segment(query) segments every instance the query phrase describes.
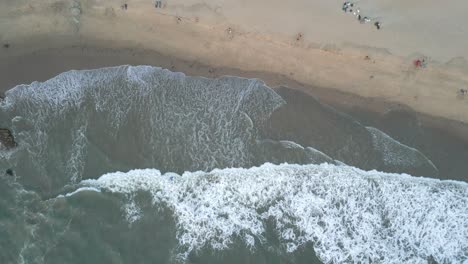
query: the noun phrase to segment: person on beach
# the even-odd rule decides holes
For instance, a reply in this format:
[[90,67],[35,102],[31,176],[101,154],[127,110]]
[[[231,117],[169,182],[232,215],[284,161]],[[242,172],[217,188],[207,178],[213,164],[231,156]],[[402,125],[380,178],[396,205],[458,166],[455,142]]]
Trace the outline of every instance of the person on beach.
[[379,31],[381,27],[381,23],[377,21],[377,22],[374,23],[374,24]]
[[160,0],[156,0],[155,5],[156,8],[159,8],[157,7],[162,8],[162,1]]
[[359,19],[360,23],[365,24],[363,23],[367,23],[371,21],[370,18],[366,17],[361,18]]
[[356,12],[353,12],[354,17],[355,16],[359,15],[360,11],[360,9],[358,8],[354,11]]
[[417,59],[413,61],[413,63],[416,69],[417,68],[425,68],[427,65],[425,60],[424,58],[422,59]]
[[421,67],[421,61],[422,60],[418,59],[414,61],[413,62],[414,66],[417,68]]
[[[347,1],[343,3],[342,9],[345,13],[347,12],[349,8],[354,6],[354,4],[349,2],[350,1]],[[350,12],[352,12],[352,9],[350,9]]]

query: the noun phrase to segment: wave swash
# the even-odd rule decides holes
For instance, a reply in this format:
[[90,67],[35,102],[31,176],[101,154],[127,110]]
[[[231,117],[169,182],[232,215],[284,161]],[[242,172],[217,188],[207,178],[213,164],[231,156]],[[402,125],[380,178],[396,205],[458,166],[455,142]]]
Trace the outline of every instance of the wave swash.
[[[316,263],[466,263],[468,256],[468,183],[358,169],[360,164],[391,172],[427,172],[437,176],[439,170],[423,153],[399,142],[375,128],[363,126],[347,117],[336,118],[331,123],[342,122],[348,130],[343,145],[326,147],[299,145],[278,129],[274,139],[265,137],[268,121],[274,112],[289,103],[259,80],[234,77],[211,79],[187,76],[150,66],[121,66],[96,70],[67,72],[42,83],[37,82],[12,88],[0,104],[0,127],[10,128],[17,144],[16,148],[0,151],[0,170],[13,169],[15,176],[0,176],[0,205],[1,263],[165,263],[172,262],[205,263]],[[363,157],[371,157],[370,162],[362,162],[353,149],[367,151]]]

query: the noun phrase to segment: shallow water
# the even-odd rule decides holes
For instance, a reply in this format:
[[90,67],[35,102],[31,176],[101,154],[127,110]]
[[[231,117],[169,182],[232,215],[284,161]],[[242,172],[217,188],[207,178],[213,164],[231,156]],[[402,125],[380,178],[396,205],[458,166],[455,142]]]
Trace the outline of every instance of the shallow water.
[[[377,169],[383,171],[435,177],[440,173],[436,165],[418,150],[395,140],[375,128],[364,126],[352,118],[312,99],[296,106],[286,91],[273,91],[260,80],[231,77],[215,79],[191,77],[150,66],[123,66],[87,71],[70,71],[45,82],[18,86],[7,92],[5,100],[0,103],[0,127],[10,128],[18,144],[15,149],[0,151],[0,170],[12,168],[16,176],[1,176],[0,231],[5,238],[2,242],[1,263],[220,263],[295,263],[378,262],[383,263],[436,261],[440,263],[461,263],[468,258],[467,232],[468,185],[462,182],[446,181],[364,170]],[[303,115],[290,114],[299,109],[308,113]]]

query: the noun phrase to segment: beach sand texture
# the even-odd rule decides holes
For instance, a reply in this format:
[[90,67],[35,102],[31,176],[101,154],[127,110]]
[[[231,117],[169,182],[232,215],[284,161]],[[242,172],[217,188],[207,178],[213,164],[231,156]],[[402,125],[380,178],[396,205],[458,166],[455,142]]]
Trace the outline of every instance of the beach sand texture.
[[[0,50],[0,60],[11,61],[15,57],[43,49],[68,47],[73,45],[96,46],[115,49],[124,48],[155,51],[173,57],[206,65],[285,75],[298,82],[359,95],[368,98],[376,98],[406,105],[421,113],[468,123],[468,96],[460,96],[459,90],[468,88],[468,64],[464,58],[468,57],[468,28],[463,27],[464,15],[468,3],[458,0],[444,2],[428,1],[418,4],[413,1],[360,1],[356,4],[360,9],[361,14],[382,22],[382,29],[378,30],[370,23],[361,25],[352,14],[342,12],[342,1],[277,1],[255,0],[247,1],[193,0],[183,1],[179,0],[163,1],[163,8],[156,8],[151,0],[135,0],[125,1],[98,0],[36,1],[17,0],[0,2],[0,42],[11,45]],[[425,58],[428,65],[424,68],[416,68],[412,60]],[[129,6],[127,11],[120,7],[125,3]],[[9,79],[5,74],[0,79]]]

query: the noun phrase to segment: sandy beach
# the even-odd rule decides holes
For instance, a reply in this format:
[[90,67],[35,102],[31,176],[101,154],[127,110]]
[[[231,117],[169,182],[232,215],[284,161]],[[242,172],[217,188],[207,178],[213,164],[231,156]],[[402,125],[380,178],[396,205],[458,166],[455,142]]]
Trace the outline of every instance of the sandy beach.
[[[226,74],[262,78],[271,86],[285,85],[348,107],[362,107],[385,112],[391,107],[404,105],[422,114],[453,121],[451,126],[458,129],[468,122],[468,96],[459,95],[459,90],[468,87],[468,65],[464,57],[468,56],[465,46],[468,36],[458,24],[463,1],[451,0],[444,10],[452,15],[434,26],[431,17],[439,12],[439,7],[434,0],[423,6],[411,6],[403,1],[383,1],[378,4],[367,1],[358,2],[362,13],[383,22],[383,29],[377,30],[372,24],[360,24],[352,14],[344,14],[339,1],[325,1],[311,4],[306,1],[296,1],[286,4],[261,0],[233,2],[212,1],[163,1],[163,8],[155,8],[152,1],[76,1],[11,1],[0,3],[0,40],[3,46],[0,50],[0,76],[2,92],[20,83],[29,83],[35,80],[45,80],[65,70],[91,68],[124,64],[149,64],[183,72],[189,75],[218,76]],[[426,59],[427,67],[420,68],[413,66],[413,59]],[[343,95],[356,95],[365,100],[352,100]],[[127,4],[126,10],[121,6]]]

